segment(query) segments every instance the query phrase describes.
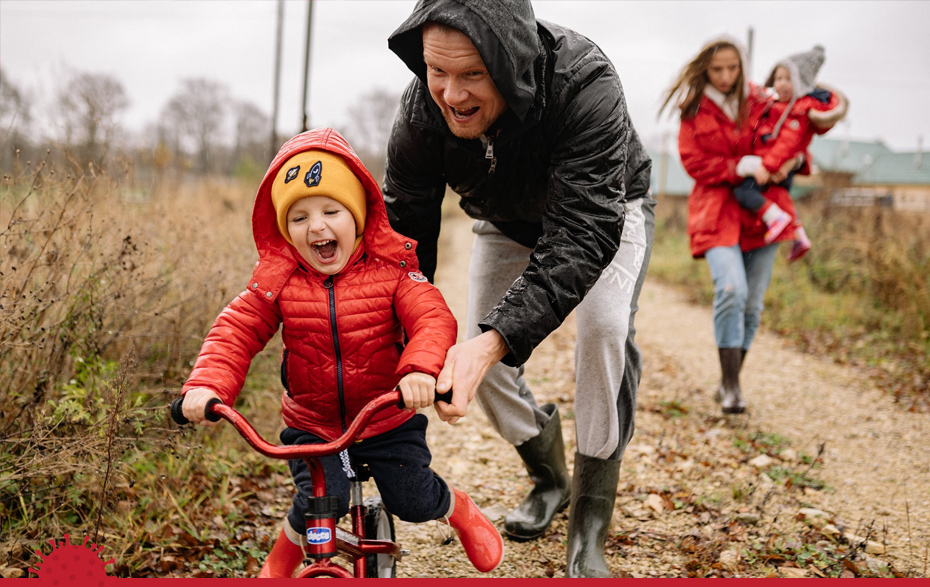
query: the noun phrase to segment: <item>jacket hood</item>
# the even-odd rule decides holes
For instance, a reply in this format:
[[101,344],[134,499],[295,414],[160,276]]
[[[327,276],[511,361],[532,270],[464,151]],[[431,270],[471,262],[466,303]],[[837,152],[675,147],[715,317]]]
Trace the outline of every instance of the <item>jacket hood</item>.
[[795,100],[812,92],[815,88],[817,75],[825,59],[825,51],[823,46],[817,44],[809,51],[794,54],[781,60],[772,68],[765,85],[773,88],[776,69],[780,66],[786,68],[789,72],[791,77],[793,97]]
[[750,85],[751,74],[750,67],[750,62],[747,57],[748,53],[746,48],[742,41],[734,36],[727,33],[720,33],[707,40],[704,45],[705,48],[718,43],[726,43],[731,45],[736,49],[740,59],[741,67],[743,71],[744,85],[743,90],[744,96],[748,96],[751,90]]
[[421,28],[429,20],[455,28],[470,38],[483,60],[493,81],[505,99],[510,110],[522,121],[534,102],[536,91],[534,63],[540,52],[536,19],[529,0],[419,0],[411,15],[388,39],[388,46],[425,85],[426,71],[423,55]]
[[772,139],[777,137],[782,126],[795,103],[801,98],[812,92],[815,88],[817,74],[825,59],[825,51],[822,45],[816,45],[810,51],[794,54],[778,62],[772,69],[766,81],[766,87],[774,87],[775,72],[779,66],[784,67],[788,70],[791,77],[792,87],[792,96],[786,109],[777,123],[772,133]]
[[[298,153],[309,150],[324,150],[341,156],[362,184],[366,192],[367,218],[361,243],[350,259],[348,267],[365,253],[378,256],[410,271],[417,271],[416,242],[399,234],[391,228],[380,188],[346,140],[335,130],[328,128],[310,130],[294,137],[285,143],[274,158],[261,183],[257,193],[252,215],[253,237],[260,257],[250,287],[263,292],[267,298],[274,299],[292,271],[301,265],[299,252],[281,234],[277,225],[277,218],[271,196],[271,187],[280,169],[289,158]],[[314,271],[304,264],[308,271]]]

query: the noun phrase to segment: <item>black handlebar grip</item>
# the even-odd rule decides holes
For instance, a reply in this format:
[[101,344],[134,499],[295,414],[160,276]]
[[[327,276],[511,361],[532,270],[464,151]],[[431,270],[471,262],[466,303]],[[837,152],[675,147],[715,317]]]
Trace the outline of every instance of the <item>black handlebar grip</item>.
[[[171,404],[171,415],[173,420],[179,425],[185,425],[191,423],[183,414],[182,406],[183,402],[183,397],[178,397]],[[213,413],[211,408],[215,404],[223,402],[217,398],[213,398],[205,405],[205,418],[212,422],[218,422],[222,418],[217,414]]]
[[[451,405],[452,397],[452,391],[450,391],[443,393],[436,392],[434,398],[435,402],[441,401]],[[401,409],[406,408],[402,394],[399,399],[398,406]]]
[[205,418],[209,421],[214,422],[219,422],[222,418],[217,414],[212,411],[212,406],[216,404],[223,404],[222,400],[217,398],[213,398],[206,403],[205,410]]
[[172,402],[170,407],[172,419],[179,425],[185,425],[191,423],[183,414],[182,406],[183,402],[183,397],[179,397]]

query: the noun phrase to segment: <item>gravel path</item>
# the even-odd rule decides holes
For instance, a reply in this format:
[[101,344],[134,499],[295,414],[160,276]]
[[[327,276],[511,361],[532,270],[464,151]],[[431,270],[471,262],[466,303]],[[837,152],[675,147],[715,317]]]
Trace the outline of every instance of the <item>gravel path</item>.
[[[805,552],[830,551],[834,563],[845,551],[843,576],[887,574],[926,576],[930,529],[930,446],[926,414],[905,413],[854,369],[793,350],[777,337],[762,331],[747,358],[742,381],[750,407],[748,415],[722,418],[711,394],[720,379],[709,309],[692,306],[677,291],[648,280],[640,301],[637,340],[644,352],[645,368],[638,405],[637,431],[625,456],[608,548],[608,564],[617,576],[821,576],[829,567],[807,561]],[[498,524],[505,512],[519,503],[529,484],[515,451],[494,433],[475,403],[466,418],[450,428],[432,415],[429,436],[436,472],[471,495]],[[569,458],[574,448],[572,403],[574,323],[572,317],[537,349],[526,368],[538,400],[559,402]],[[437,524],[397,524],[398,540],[413,553],[398,565],[399,577],[478,577],[457,543],[443,545],[445,534]],[[532,543],[505,542],[505,560],[494,577],[542,577],[563,575],[567,512],[557,516],[547,535]],[[464,329],[467,261],[472,239],[469,220],[455,213],[444,222],[437,283]],[[803,455],[816,456],[822,447],[821,459],[812,467]],[[794,483],[785,483],[781,475],[793,475]]]

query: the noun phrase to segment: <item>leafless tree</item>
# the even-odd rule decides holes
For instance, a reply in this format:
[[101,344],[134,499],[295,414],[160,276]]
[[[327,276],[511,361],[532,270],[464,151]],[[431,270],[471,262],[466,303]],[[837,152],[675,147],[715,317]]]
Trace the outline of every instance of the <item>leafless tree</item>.
[[265,166],[270,163],[267,159],[267,137],[270,126],[270,117],[254,103],[244,101],[240,101],[235,104],[235,140],[233,156],[233,164],[238,165],[246,162],[251,165]]
[[0,130],[4,137],[8,137],[15,131],[25,132],[31,120],[30,106],[20,90],[8,78],[4,71],[0,68]]
[[346,138],[378,181],[383,173],[387,145],[394,119],[400,103],[400,95],[382,88],[375,88],[360,96],[358,100],[348,107],[349,120],[341,131]]
[[92,162],[99,167],[103,165],[118,126],[116,117],[129,106],[129,101],[121,83],[116,79],[106,74],[85,73],[77,73],[59,92],[57,101],[63,121],[65,142],[74,148],[82,163]]
[[199,170],[203,173],[210,173],[217,169],[216,153],[222,141],[223,126],[226,120],[227,106],[229,102],[229,92],[225,85],[203,78],[183,79],[180,90],[168,101],[161,116],[170,128],[176,133],[179,151],[184,143],[190,146],[196,151]]
[[30,148],[28,136],[31,116],[30,102],[20,89],[10,81],[4,71],[0,69],[0,168],[5,173],[9,171],[17,150]]

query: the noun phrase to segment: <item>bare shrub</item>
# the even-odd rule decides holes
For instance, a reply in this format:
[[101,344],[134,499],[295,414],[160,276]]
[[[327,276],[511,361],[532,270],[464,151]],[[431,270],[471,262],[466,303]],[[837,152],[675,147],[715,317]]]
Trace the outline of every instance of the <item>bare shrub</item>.
[[127,454],[165,445],[172,433],[165,425],[164,389],[179,389],[210,325],[223,306],[245,286],[256,257],[251,241],[249,219],[254,187],[217,182],[182,185],[175,190],[156,193],[132,190],[102,172],[90,176],[69,165],[68,170],[54,169],[49,157],[0,183],[0,382],[0,514],[4,553],[30,541],[82,528],[87,532],[109,532],[107,515],[114,488],[132,486],[122,460]]

